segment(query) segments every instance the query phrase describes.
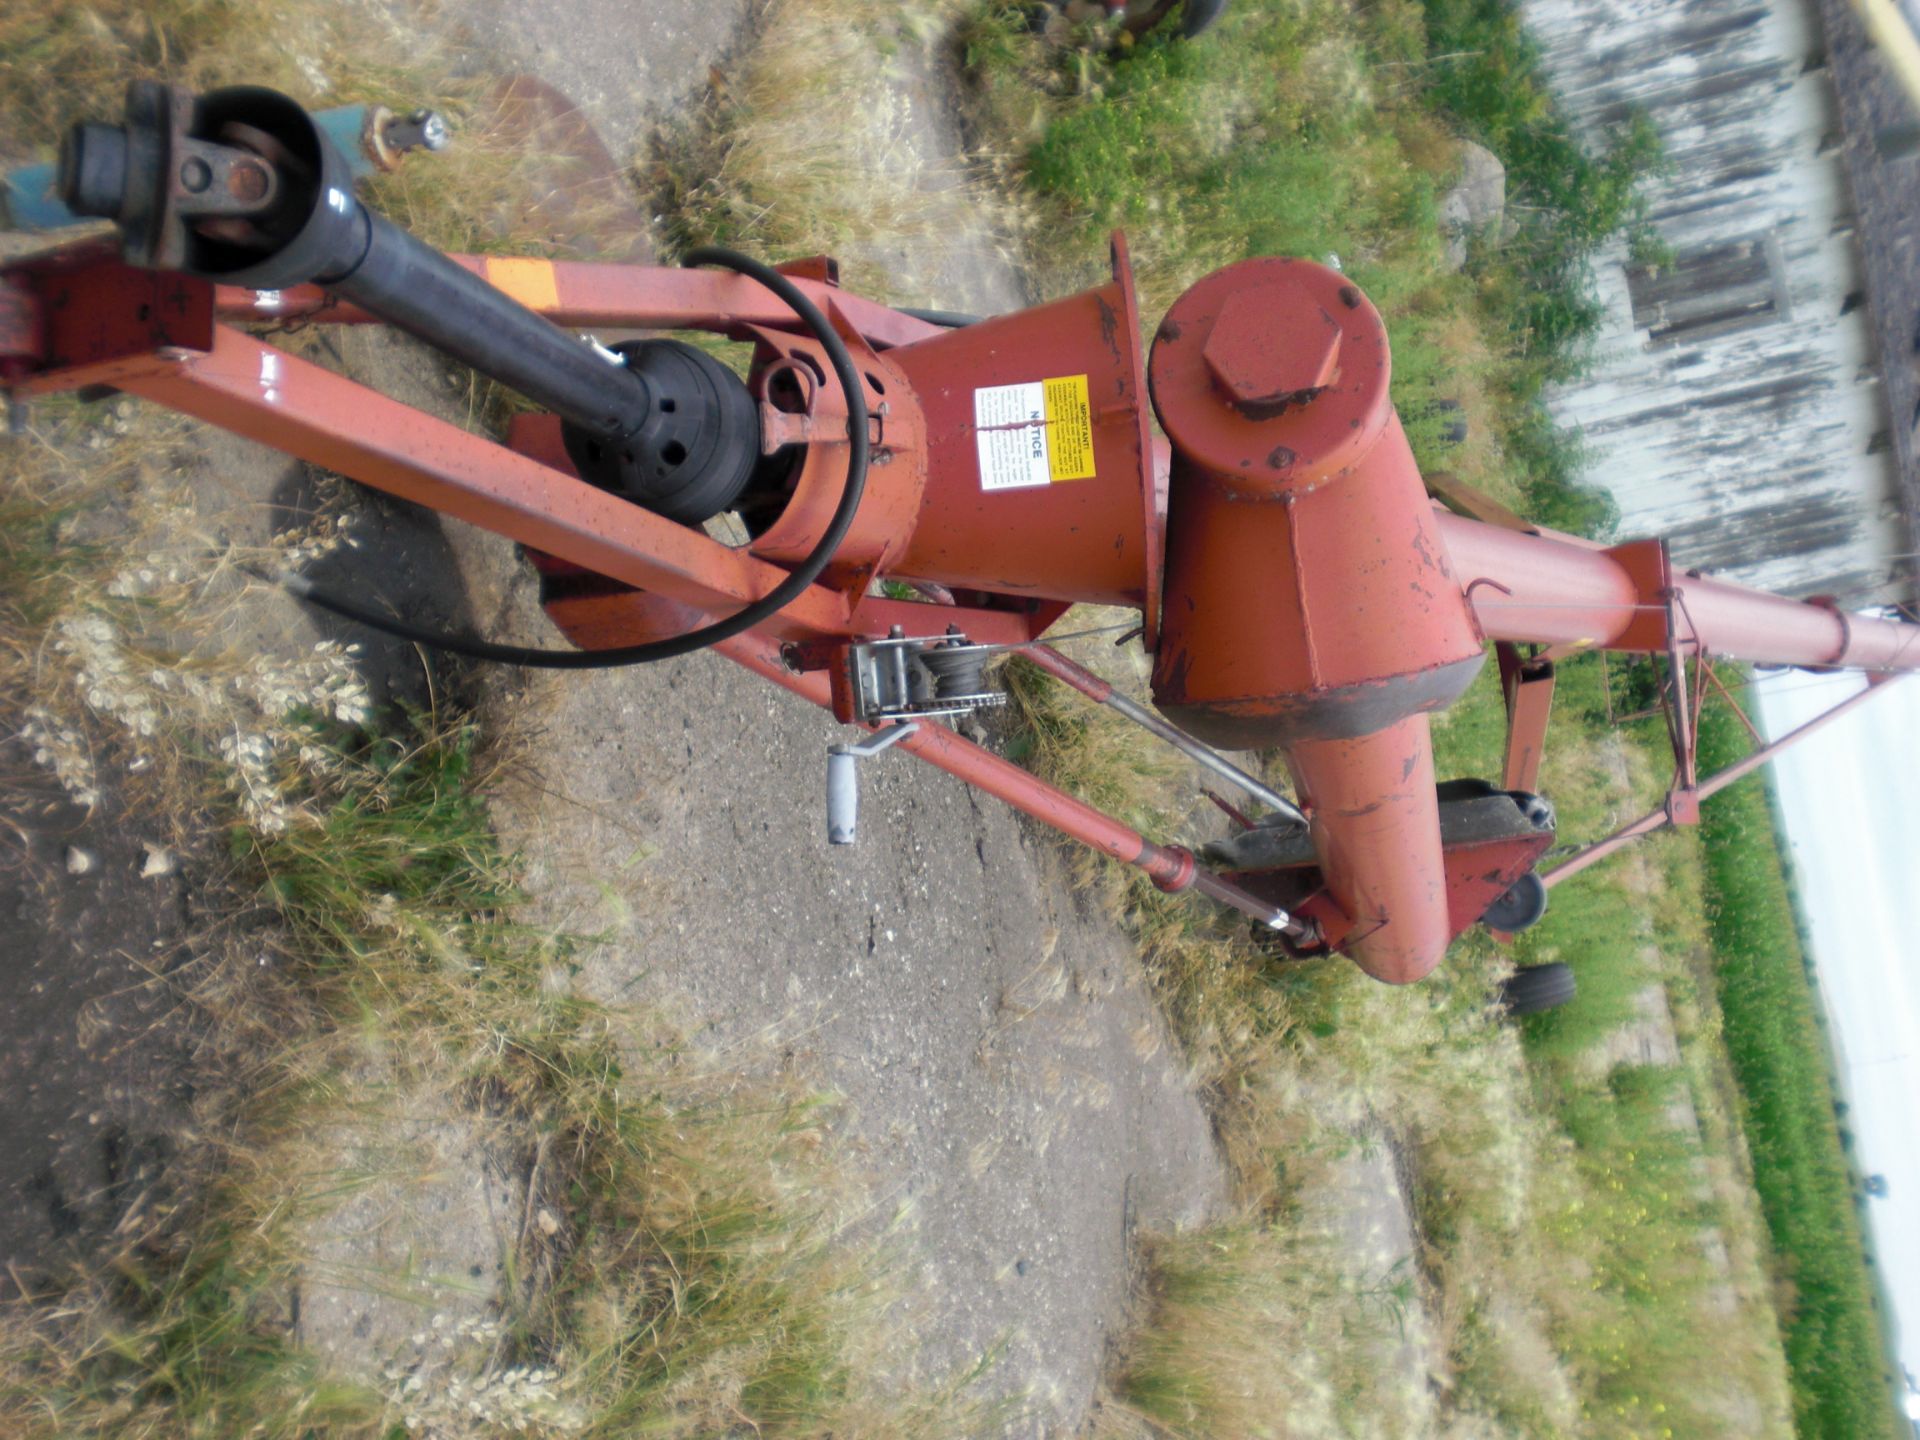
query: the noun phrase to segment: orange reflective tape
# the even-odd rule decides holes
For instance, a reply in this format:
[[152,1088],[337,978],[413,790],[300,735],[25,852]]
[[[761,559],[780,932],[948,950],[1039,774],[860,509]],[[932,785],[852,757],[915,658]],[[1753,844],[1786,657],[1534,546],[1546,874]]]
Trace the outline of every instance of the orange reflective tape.
[[545,260],[513,257],[487,258],[484,263],[484,274],[489,283],[513,299],[538,312],[556,308],[558,299],[554,264]]

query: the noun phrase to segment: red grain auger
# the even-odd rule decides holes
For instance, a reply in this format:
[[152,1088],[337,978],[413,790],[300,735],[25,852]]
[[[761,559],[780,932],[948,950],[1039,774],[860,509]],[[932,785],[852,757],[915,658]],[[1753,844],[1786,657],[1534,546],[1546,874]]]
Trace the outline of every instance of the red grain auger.
[[[1430,499],[1390,400],[1390,349],[1380,314],[1344,275],[1305,260],[1251,259],[1208,276],[1174,304],[1145,352],[1125,247],[1116,236],[1110,284],[1016,314],[966,323],[891,309],[840,291],[830,260],[766,267],[723,251],[697,251],[681,269],[443,255],[359,203],[341,157],[298,104],[264,89],[188,93],[135,85],[124,124],[76,126],[61,157],[61,196],[75,213],[113,219],[119,236],[59,247],[0,271],[0,376],[17,396],[103,385],[145,398],[521,542],[541,572],[546,611],[575,648],[533,651],[437,635],[291,576],[296,591],[348,618],[486,659],[573,668],[652,661],[708,646],[872,733],[829,756],[829,833],[852,839],[860,758],[890,746],[915,754],[1175,890],[1196,889],[1263,921],[1296,953],[1341,952],[1385,982],[1418,980],[1470,924],[1516,929],[1538,917],[1548,885],[1660,824],[1695,820],[1700,800],[1770,756],[1775,744],[1713,778],[1696,774],[1694,733],[1718,661],[1864,671],[1874,683],[1920,667],[1920,627],[1758,592],[1674,568],[1659,539],[1604,546],[1529,526],[1470,496]],[[1178,746],[1271,811],[1207,856],[1152,841],[957,734],[942,719],[998,700],[985,663],[1010,648]],[[1658,656],[1677,766],[1665,807],[1541,876],[1534,867],[1555,840],[1552,808],[1533,795],[1557,659],[1594,648]],[[393,324],[524,394],[545,412],[519,416],[500,445],[273,347],[248,324]],[[1491,643],[1499,659],[1511,723],[1499,782],[1436,782],[1427,716],[1461,696]],[[1069,607],[1080,602],[1136,608],[1153,667],[1150,711],[1042,643]],[[587,331],[709,330],[754,346],[747,379],[679,340],[583,341]],[[1217,750],[1278,749],[1294,778],[1297,804],[1220,756]],[[724,544],[701,526],[730,511],[746,539]],[[905,582],[917,600],[883,595],[881,580]]]

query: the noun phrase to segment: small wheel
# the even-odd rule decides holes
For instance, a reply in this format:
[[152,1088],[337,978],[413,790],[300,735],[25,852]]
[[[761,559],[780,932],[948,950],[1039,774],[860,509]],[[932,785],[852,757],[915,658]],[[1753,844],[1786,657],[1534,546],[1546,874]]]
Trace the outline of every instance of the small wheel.
[[1215,23],[1226,8],[1227,0],[1186,0],[1182,21],[1181,34],[1188,39],[1198,36]]
[[1501,1003],[1510,1016],[1518,1017],[1540,1013],[1569,1003],[1576,995],[1576,979],[1571,967],[1561,961],[1519,969],[1501,984]]
[[1481,916],[1481,923],[1491,929],[1516,934],[1535,925],[1544,917],[1548,906],[1548,889],[1538,873],[1530,871],[1523,875],[1505,892],[1488,906]]
[[[1125,28],[1135,36],[1144,36],[1170,14],[1180,0],[1159,0],[1155,3],[1144,3],[1140,0],[1131,0],[1126,9]],[[1227,0],[1185,0],[1179,31],[1184,38],[1193,38],[1212,26],[1226,8]]]

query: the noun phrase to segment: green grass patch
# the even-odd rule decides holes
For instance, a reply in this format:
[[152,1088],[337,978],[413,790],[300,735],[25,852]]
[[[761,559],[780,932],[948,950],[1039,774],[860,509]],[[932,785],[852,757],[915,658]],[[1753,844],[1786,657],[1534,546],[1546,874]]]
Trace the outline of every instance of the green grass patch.
[[1534,45],[1512,0],[1425,0],[1427,102],[1500,157],[1507,170],[1509,205],[1519,216],[1509,239],[1477,259],[1483,314],[1504,330],[1505,348],[1515,363],[1506,378],[1512,404],[1507,442],[1525,475],[1523,492],[1530,517],[1553,528],[1586,535],[1606,533],[1619,517],[1609,494],[1579,479],[1580,453],[1537,405],[1541,386],[1577,375],[1601,312],[1589,286],[1589,257],[1611,237],[1625,230],[1637,241],[1646,234],[1641,181],[1661,164],[1660,140],[1647,117],[1636,114],[1610,134],[1597,155],[1582,145],[1553,101]]
[[[1753,1158],[1754,1180],[1774,1246],[1784,1339],[1793,1375],[1796,1427],[1806,1437],[1894,1436],[1905,1431],[1892,1409],[1887,1340],[1865,1254],[1854,1179],[1836,1128],[1831,1060],[1763,780],[1756,776],[1731,787],[1704,806],[1702,826],[1716,977],[1728,1048],[1741,1091],[1745,1135]],[[1721,709],[1709,709],[1701,724],[1700,765],[1705,773],[1741,758],[1749,747],[1735,717]]]
[[1512,346],[1531,362],[1531,379],[1537,384],[1575,374],[1580,348],[1599,322],[1599,308],[1588,287],[1585,263],[1594,250],[1625,228],[1637,231],[1643,219],[1642,180],[1660,162],[1661,144],[1648,118],[1638,114],[1616,129],[1596,155],[1576,138],[1549,91],[1537,47],[1525,29],[1519,8],[1507,0],[1425,0],[1427,98],[1499,155],[1507,169],[1509,198],[1527,213],[1516,234],[1499,252],[1500,267],[1488,274],[1513,320]]

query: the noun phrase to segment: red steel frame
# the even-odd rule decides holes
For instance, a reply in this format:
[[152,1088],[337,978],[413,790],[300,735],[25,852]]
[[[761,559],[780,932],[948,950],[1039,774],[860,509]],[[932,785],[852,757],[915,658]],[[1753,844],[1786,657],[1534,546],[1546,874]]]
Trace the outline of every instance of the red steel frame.
[[[1363,489],[1350,475],[1320,491],[1318,473],[1262,484],[1300,489],[1298,512],[1327,527],[1297,583],[1314,620],[1304,652],[1273,648],[1241,626],[1232,562],[1210,573],[1207,554],[1184,554],[1186,596],[1224,586],[1196,633],[1147,635],[1195,647],[1159,652],[1172,691],[1189,683],[1184,662],[1238,655],[1257,668],[1305,657],[1312,681],[1369,704],[1387,680],[1413,689],[1378,728],[1302,735],[1286,752],[1307,793],[1331,888],[1365,875],[1403,885],[1381,978],[1417,979],[1444,949],[1444,902],[1422,861],[1435,814],[1425,712],[1447,697],[1419,690],[1435,664],[1462,673],[1461,639],[1497,642],[1512,717],[1506,779],[1517,789],[1532,785],[1550,707],[1552,660],[1591,647],[1666,656],[1677,776],[1666,806],[1548,874],[1555,884],[1661,824],[1696,820],[1699,802],[1824,722],[1814,722],[1705,782],[1694,773],[1694,740],[1714,657],[1817,668],[1863,668],[1879,680],[1920,667],[1920,627],[1843,614],[1833,603],[1795,601],[1672,570],[1663,541],[1607,547],[1523,526],[1503,514],[1471,519],[1428,507],[1398,443]],[[601,601],[615,633],[625,606],[684,611],[688,621],[736,610],[773,590],[787,571],[618,499],[545,462],[538,444],[515,449],[432,417],[292,355],[226,321],[357,324],[370,318],[311,288],[258,293],[124,267],[109,249],[80,247],[0,271],[0,378],[24,395],[105,383],[500,534],[552,558],[645,592]],[[757,283],[738,276],[677,269],[454,257],[523,304],[563,326],[626,330],[706,329],[739,338],[800,331],[797,320]],[[998,594],[955,606],[893,601],[817,583],[765,625],[717,647],[730,658],[823,708],[832,702],[826,676],[789,670],[783,649],[902,634],[933,639],[957,624],[974,642],[1019,645],[1037,640],[1067,607],[1063,601]],[[1162,845],[924,718],[898,746],[1152,878],[1163,890],[1199,890],[1270,923],[1280,918],[1265,900],[1201,868],[1183,847]],[[1217,398],[1195,389],[1180,414],[1190,439],[1221,471],[1208,481],[1187,452],[1187,544],[1204,524],[1241,547],[1280,512],[1258,486],[1241,496],[1231,469],[1239,434],[1210,428]],[[933,337],[939,328],[838,290],[824,261],[786,267],[801,288],[879,353]],[[1408,573],[1440,618],[1420,634],[1354,618],[1399,555],[1383,549],[1391,519],[1422,558]],[[1359,395],[1369,427],[1398,435],[1385,395],[1385,337],[1361,331],[1362,299],[1350,288],[1323,302],[1348,314],[1345,345],[1374,368]],[[1320,395],[1326,378],[1240,374],[1231,346],[1207,353],[1216,383]],[[1186,695],[1198,717],[1229,730],[1243,712],[1227,680],[1201,676],[1212,687]],[[1262,705],[1284,707],[1306,681],[1262,674]],[[1405,656],[1351,660],[1383,635],[1414,639]],[[1239,325],[1232,342],[1257,356],[1275,354],[1262,327]],[[1324,398],[1304,414],[1310,428],[1339,430]],[[1341,907],[1319,896],[1330,941],[1340,945]],[[1451,619],[1438,579],[1472,615],[1466,630]],[[1150,559],[1142,607],[1151,619],[1160,599]],[[1384,907],[1352,945],[1380,945]],[[1192,389],[1197,361],[1179,373],[1171,358],[1164,378]],[[1292,291],[1268,308],[1285,315]]]
[[[218,318],[293,323],[363,323],[372,318],[311,288],[259,293],[125,268],[110,251],[63,254],[36,280],[52,335],[0,334],[0,357],[42,350],[54,363],[21,376],[16,388],[29,395],[105,383],[392,494],[485,528],[556,559],[628,584],[699,614],[737,610],[776,587],[786,572],[686,527],[670,522],[506,446],[429,415],[300,358]],[[753,327],[803,333],[791,312],[755,282],[735,275],[675,269],[455,256],[455,260],[559,324],[621,330],[705,329],[734,335]],[[713,648],[823,709],[832,706],[824,673],[793,673],[782,660],[782,644],[878,637],[897,625],[910,637],[938,638],[956,623],[977,643],[1017,645],[1035,641],[1068,607],[1034,600],[1012,609],[854,598],[816,584],[764,626]],[[1191,851],[1158,843],[933,721],[921,719],[899,747],[1116,860],[1138,868],[1169,893],[1195,888],[1264,922],[1274,921],[1274,907],[1200,869]],[[833,305],[878,348],[928,338],[941,328],[840,291],[805,264],[788,268],[809,299]]]
[[[1774,741],[1766,742],[1705,661],[1698,667],[1733,709],[1757,742],[1757,748],[1743,759],[1702,780],[1692,774],[1689,751],[1684,781],[1677,779],[1665,803],[1541,873],[1541,878],[1549,888],[1565,882],[1623,849],[1633,841],[1673,824],[1697,823],[1700,801],[1717,793],[1770,762],[1774,757],[1862,704],[1882,686],[1897,677],[1888,673],[1868,673],[1863,689]],[[1689,707],[1685,695],[1676,691],[1667,708],[1684,714]],[[1700,687],[1692,704],[1693,736],[1697,740],[1697,724],[1704,687]]]
[[[1748,622],[1719,643],[1746,647],[1745,658],[1771,659],[1801,637],[1793,633],[1803,617],[1826,630],[1828,637],[1802,641],[1815,647],[1796,656],[1798,664],[1817,672],[1867,660],[1864,689],[1775,741],[1767,740],[1715,671],[1715,652],[1692,615],[1686,584],[1675,584],[1662,542],[1639,542],[1619,549],[1632,558],[1620,567],[1624,574],[1640,569],[1639,593],[1661,597],[1656,603],[1635,602],[1630,609],[1599,604],[1581,613],[1584,620],[1613,613],[1622,630],[1609,642],[1612,648],[1643,650],[1665,661],[1660,711],[1666,721],[1676,765],[1663,805],[1540,872],[1549,889],[1604,861],[1638,839],[1666,827],[1699,823],[1701,803],[1866,701],[1881,686],[1914,668],[1914,635],[1905,628],[1867,620],[1881,641],[1866,658],[1856,652],[1855,624],[1832,601],[1788,602],[1688,575],[1710,613],[1719,614],[1750,600],[1773,601],[1766,611],[1787,629],[1785,636]],[[1532,659],[1523,659],[1514,638],[1495,639],[1510,726],[1503,783],[1509,789],[1535,790],[1554,689],[1553,657],[1595,644],[1594,636],[1549,645]],[[1703,780],[1697,772],[1699,722],[1710,690],[1734,713],[1757,747],[1748,756]],[[1450,483],[1437,493],[1451,508],[1501,530],[1542,535],[1464,487]],[[1527,600],[1501,584],[1498,597],[1486,606],[1526,610]],[[1605,551],[1589,542],[1555,534],[1549,537],[1572,550]],[[1489,632],[1513,622],[1481,615]],[[1829,664],[1815,662],[1823,644]],[[1597,579],[1603,574],[1590,559],[1587,565]],[[1694,658],[1691,683],[1686,663]]]

